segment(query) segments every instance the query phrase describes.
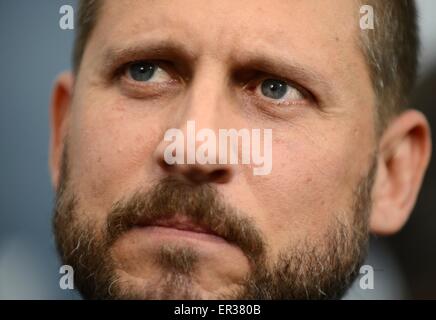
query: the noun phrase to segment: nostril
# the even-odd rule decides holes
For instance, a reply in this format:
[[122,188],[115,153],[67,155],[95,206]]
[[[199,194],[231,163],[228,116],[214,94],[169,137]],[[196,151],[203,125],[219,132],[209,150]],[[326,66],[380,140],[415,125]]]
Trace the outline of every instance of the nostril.
[[173,171],[171,170],[175,169],[175,165],[172,165],[167,163],[164,158],[162,158],[158,160],[159,166],[165,170],[168,171]]
[[161,169],[165,173],[171,175],[177,175],[195,184],[214,183],[218,183],[222,184],[231,181],[233,173],[231,168],[224,166],[212,164],[192,164],[176,163],[172,164],[167,162],[164,157],[155,157],[155,162]]
[[212,171],[209,175],[209,180],[218,183],[225,183],[229,181],[231,177],[231,173],[227,170],[223,169],[219,169]]
[[190,170],[189,168],[185,174],[185,175],[187,179],[195,183],[202,183],[209,182],[209,181],[207,173],[201,170],[191,168]]

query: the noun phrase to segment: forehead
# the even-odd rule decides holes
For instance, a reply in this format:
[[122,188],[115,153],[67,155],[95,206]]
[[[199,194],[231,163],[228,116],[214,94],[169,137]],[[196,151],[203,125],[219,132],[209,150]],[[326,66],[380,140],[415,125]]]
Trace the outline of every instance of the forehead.
[[358,21],[358,9],[355,1],[345,0],[332,1],[309,0],[182,0],[120,0],[116,1],[103,1],[96,32],[100,36],[111,35],[100,39],[101,44],[124,43],[152,34],[159,34],[163,37],[172,36],[186,42],[197,52],[204,50],[212,51],[217,55],[223,55],[231,51],[235,52],[251,47],[271,45],[276,48],[299,53],[302,49],[307,56],[316,56],[317,50],[322,49],[337,54],[345,53],[344,51],[356,49],[356,40]]
[[102,10],[107,18],[118,18],[117,21],[111,20],[111,25],[116,28],[119,23],[127,28],[164,23],[169,27],[191,26],[191,30],[199,30],[203,24],[210,25],[214,29],[201,31],[242,31],[254,28],[258,31],[263,27],[278,29],[292,30],[297,27],[310,26],[307,31],[312,30],[318,33],[327,34],[337,31],[342,24],[342,31],[348,31],[358,11],[356,2],[348,0],[338,0],[334,2],[318,0],[206,0],[119,0],[117,1],[102,1]]
[[[333,87],[343,92],[368,94],[371,88],[366,62],[358,44],[359,8],[356,1],[344,0],[330,1],[316,0],[184,0],[120,0],[102,2],[97,23],[86,48],[84,58],[92,51],[92,61],[104,62],[107,52],[150,45],[150,42],[176,43],[175,49],[191,55],[192,60],[207,57],[223,62],[228,66],[238,59],[244,62],[244,57],[259,57],[264,60],[275,58],[276,65],[285,60],[295,63],[331,82]],[[362,84],[365,88],[362,92]]]

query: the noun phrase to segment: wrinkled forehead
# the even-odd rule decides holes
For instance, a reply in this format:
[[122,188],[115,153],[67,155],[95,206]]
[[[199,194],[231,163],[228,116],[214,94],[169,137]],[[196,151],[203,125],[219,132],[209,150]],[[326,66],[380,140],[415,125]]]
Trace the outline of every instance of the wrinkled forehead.
[[181,1],[173,0],[120,0],[116,1],[103,1],[97,25],[94,33],[101,46],[123,44],[140,40],[146,36],[158,35],[164,38],[172,37],[185,43],[187,47],[198,53],[207,52],[223,57],[233,53],[237,54],[247,48],[253,48],[262,50],[261,46],[270,46],[275,49],[302,54],[313,57],[322,53],[340,55],[357,48],[359,9],[355,1],[345,0],[334,1],[304,0],[185,0]]
[[328,81],[352,82],[351,75],[367,73],[367,69],[363,54],[359,48],[359,8],[356,1],[344,0],[333,1],[310,0],[185,0],[181,1],[171,0],[119,0],[117,1],[104,1],[94,30],[85,51],[85,58],[88,50],[93,52],[93,61],[107,60],[109,53],[147,46],[160,42],[193,61],[206,57],[227,63],[252,58],[260,57],[265,60],[286,60],[295,62]]

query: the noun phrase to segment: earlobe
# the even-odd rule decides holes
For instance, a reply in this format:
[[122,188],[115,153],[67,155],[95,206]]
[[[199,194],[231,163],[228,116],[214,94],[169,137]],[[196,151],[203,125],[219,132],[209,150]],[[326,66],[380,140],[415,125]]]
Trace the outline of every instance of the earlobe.
[[392,234],[400,230],[408,219],[414,207],[431,154],[431,142],[429,125],[424,115],[416,110],[408,110],[393,120],[386,129],[379,142],[378,164],[377,173],[373,189],[373,205],[370,220],[370,228],[373,233],[384,235]]
[[51,174],[52,186],[57,190],[63,150],[64,146],[64,139],[67,131],[70,106],[72,101],[72,94],[74,83],[74,79],[71,72],[66,72],[59,75],[54,85],[52,94],[50,110],[51,133],[49,151],[49,167]]

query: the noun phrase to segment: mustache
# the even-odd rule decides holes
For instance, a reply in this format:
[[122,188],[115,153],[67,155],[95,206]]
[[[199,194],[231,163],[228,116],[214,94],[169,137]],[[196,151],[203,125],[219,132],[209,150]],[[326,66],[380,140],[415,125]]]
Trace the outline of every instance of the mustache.
[[216,189],[211,184],[193,185],[178,178],[166,177],[160,181],[147,191],[138,191],[128,198],[116,202],[112,207],[107,220],[107,242],[110,246],[125,233],[139,225],[151,225],[158,220],[172,218],[177,214],[190,219],[194,223],[205,227],[214,234],[239,247],[253,263],[263,258],[267,249],[261,233],[250,218],[225,202]]

